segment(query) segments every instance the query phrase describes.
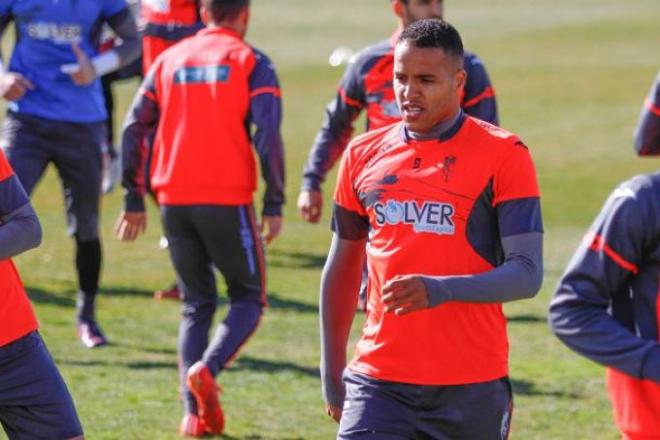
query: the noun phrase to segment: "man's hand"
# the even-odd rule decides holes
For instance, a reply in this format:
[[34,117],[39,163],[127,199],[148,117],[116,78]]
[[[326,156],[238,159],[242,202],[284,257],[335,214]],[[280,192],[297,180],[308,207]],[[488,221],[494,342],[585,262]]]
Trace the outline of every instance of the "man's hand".
[[114,228],[114,232],[117,238],[123,241],[134,241],[138,235],[145,232],[147,224],[146,212],[128,212],[122,211],[117,220]]
[[79,86],[83,86],[91,84],[97,77],[96,71],[91,61],[84,51],[79,46],[77,43],[73,43],[71,47],[77,59],[77,64],[68,64],[61,67],[61,70],[69,75],[74,83]]
[[342,415],[342,408],[337,406],[332,405],[325,403],[326,414],[329,416],[333,419],[338,423],[339,423]]
[[420,276],[416,275],[406,275],[404,276],[398,276],[386,282],[381,292],[386,312],[393,312],[397,315],[403,315],[418,310],[424,309],[429,307],[428,293],[424,284]]
[[27,90],[34,90],[34,85],[27,79],[18,73],[10,72],[0,75],[0,95],[5,99],[9,101],[16,101],[23,97]]
[[262,223],[259,227],[262,235],[267,245],[275,238],[280,234],[283,225],[283,221],[282,216],[274,216],[264,215],[262,219]]
[[298,211],[299,216],[304,220],[310,223],[318,223],[321,217],[323,204],[323,196],[321,191],[311,190],[304,190],[300,192],[297,203]]

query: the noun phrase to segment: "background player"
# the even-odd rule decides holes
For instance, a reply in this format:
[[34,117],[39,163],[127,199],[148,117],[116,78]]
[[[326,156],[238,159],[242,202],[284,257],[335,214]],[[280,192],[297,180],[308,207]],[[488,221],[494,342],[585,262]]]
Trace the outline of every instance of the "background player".
[[[149,154],[153,157],[150,172],[151,188],[160,206],[171,257],[183,295],[183,309],[179,338],[184,416],[181,426],[181,434],[195,436],[222,433],[224,422],[214,378],[226,366],[257,327],[266,299],[264,254],[252,203],[256,184],[256,167],[250,143],[252,139],[260,159],[263,176],[266,184],[261,226],[267,244],[279,234],[282,224],[281,210],[284,199],[284,166],[283,147],[279,129],[281,118],[280,88],[270,59],[243,41],[249,19],[249,2],[245,0],[205,0],[204,5],[209,17],[208,28],[170,48],[158,57],[142,85],[129,113],[123,136],[124,184],[126,188],[125,209],[117,221],[116,234],[122,240],[134,240],[145,228],[143,163],[145,159],[143,145],[146,136],[155,128],[157,132]],[[227,282],[230,305],[228,314],[209,345],[208,336],[217,302],[213,265],[219,269]],[[246,127],[257,126],[251,137]]]
[[38,219],[20,183],[14,174],[2,151],[0,149],[0,323],[0,415],[0,422],[10,439],[37,438],[67,439],[72,438],[82,438],[82,429],[73,402],[64,382],[37,330],[38,323],[20,278],[11,258],[25,251],[38,246],[41,240],[41,230]]
[[635,148],[638,154],[643,156],[660,155],[660,72],[658,72],[656,79],[644,103],[635,132],[634,141]]
[[[339,438],[361,438],[367,432],[378,438],[461,438],[480,439],[507,438],[512,402],[508,374],[508,343],[501,303],[535,296],[542,281],[542,230],[539,195],[534,167],[528,150],[517,137],[490,124],[465,115],[460,106],[465,77],[462,43],[458,32],[447,23],[434,19],[417,21],[406,28],[399,37],[394,56],[394,92],[404,121],[355,138],[342,158],[336,191],[333,223],[334,236],[321,281],[321,369],[324,397],[329,415],[340,421]],[[369,292],[366,322],[352,362],[344,373],[345,395],[341,377],[346,365],[345,350],[352,321],[367,235],[369,239],[367,254]]]
[[[339,158],[346,147],[353,132],[353,123],[363,109],[366,109],[366,127],[367,131],[379,128],[400,120],[401,116],[397,107],[392,86],[392,79],[394,47],[401,30],[416,20],[427,18],[443,18],[444,0],[391,0],[392,8],[398,23],[398,28],[389,39],[364,49],[357,55],[355,61],[349,65],[341,81],[335,97],[327,106],[325,120],[316,137],[303,172],[302,188],[297,203],[299,213],[304,220],[313,223],[319,222],[322,212],[323,200],[320,186],[328,172]],[[467,78],[461,100],[461,105],[467,114],[497,125],[498,121],[495,95],[485,68],[481,61],[476,55],[466,52],[464,64],[467,74]]]
[[[586,357],[607,366],[607,383],[616,424],[626,439],[660,439],[660,171],[652,174],[637,176],[619,185],[610,196],[576,252],[560,282],[550,306],[549,322],[554,332],[567,346]],[[635,134],[635,147],[640,155],[660,155],[660,95],[658,91],[659,75],[644,106]]]
[[[185,38],[193,35],[204,26],[201,15],[200,0],[147,0],[142,2],[142,19],[144,24],[143,41],[143,75],[147,73],[149,69],[160,53]],[[176,282],[166,288],[157,290],[154,294],[154,299],[179,299],[181,295]],[[166,237],[161,237],[161,247],[167,247]]]
[[[87,348],[105,344],[106,340],[95,320],[95,301],[98,289],[102,255],[98,229],[99,200],[101,191],[102,147],[105,140],[105,111],[99,76],[117,69],[139,56],[139,42],[134,20],[124,0],[108,0],[76,3],[74,8],[70,2],[53,2],[49,0],[0,0],[0,34],[13,19],[17,28],[17,37],[8,70],[0,75],[0,94],[8,101],[8,111],[2,130],[2,146],[13,168],[28,194],[32,192],[50,162],[57,167],[62,182],[66,201],[68,232],[75,237],[76,251],[75,262],[78,279],[77,329],[82,342]],[[99,30],[105,21],[123,42],[99,56]]]

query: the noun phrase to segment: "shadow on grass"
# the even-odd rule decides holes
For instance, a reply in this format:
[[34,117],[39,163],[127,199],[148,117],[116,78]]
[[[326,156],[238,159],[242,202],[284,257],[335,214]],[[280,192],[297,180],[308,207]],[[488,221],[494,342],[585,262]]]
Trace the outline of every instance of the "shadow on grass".
[[70,308],[75,307],[75,294],[71,293],[60,295],[37,288],[26,286],[26,289],[28,296],[32,302],[40,304],[47,304],[62,307],[68,307]]
[[178,367],[176,362],[160,361],[127,361],[123,362],[115,359],[111,360],[101,360],[97,359],[93,360],[81,360],[66,358],[56,358],[56,363],[59,365],[63,365],[83,367],[123,367],[128,369],[141,370],[152,370],[159,369],[176,370]]
[[539,390],[533,382],[525,380],[510,379],[514,394],[529,396],[543,396],[560,398],[577,399],[581,396],[572,392],[567,392],[545,389]]
[[327,255],[307,252],[293,252],[277,250],[274,250],[269,253],[268,265],[273,267],[286,268],[297,268],[301,269],[322,268],[325,263]]
[[154,293],[154,290],[149,290],[134,288],[115,286],[101,286],[100,296],[117,297],[129,296],[136,297],[152,297]]
[[[283,297],[279,294],[274,292],[268,292],[267,297],[269,308],[280,310],[287,310],[302,313],[318,313],[318,305],[313,303],[308,303]],[[229,302],[226,295],[221,295],[218,299],[218,306],[227,306]]]
[[515,323],[547,323],[547,317],[525,314],[518,315],[510,316],[507,318],[508,322]]
[[284,371],[288,371],[302,374],[309,377],[320,378],[320,373],[318,368],[309,367],[298,365],[294,363],[286,361],[280,361],[261,359],[248,356],[243,356],[238,359],[232,367],[232,369],[239,370],[250,370],[259,372],[274,373]]
[[250,435],[238,437],[235,437],[228,434],[223,434],[220,438],[228,440],[239,440],[237,439],[246,440],[260,440],[269,439],[274,440],[272,439],[281,440],[304,440],[304,437],[265,437],[258,435]]

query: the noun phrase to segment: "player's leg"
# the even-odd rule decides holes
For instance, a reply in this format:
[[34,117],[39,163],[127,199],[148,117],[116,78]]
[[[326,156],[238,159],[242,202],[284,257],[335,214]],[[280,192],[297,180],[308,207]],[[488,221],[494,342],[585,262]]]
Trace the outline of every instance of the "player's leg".
[[211,260],[197,231],[192,216],[195,206],[160,206],[163,224],[169,243],[169,251],[182,293],[182,314],[179,335],[179,345],[181,389],[184,406],[184,419],[180,428],[183,434],[196,436],[205,433],[205,427],[200,426],[196,417],[198,413],[197,403],[186,383],[188,369],[201,359],[208,344],[208,337],[217,303],[216,285]]
[[114,97],[112,84],[119,78],[117,72],[112,72],[101,77],[101,82],[107,115],[106,124],[106,139],[103,145],[103,167],[102,190],[104,194],[108,194],[112,192],[120,177],[121,169],[118,152],[114,144]]
[[54,161],[57,168],[63,185],[66,205],[68,232],[75,240],[75,265],[78,278],[77,325],[80,339],[83,344],[90,348],[106,344],[107,340],[98,326],[95,314],[102,258],[102,252],[98,226],[102,171],[102,144],[105,139],[105,123],[74,124],[70,123],[59,123],[58,135],[64,140],[58,145]]
[[10,439],[27,439],[36,438],[65,439],[82,438],[82,430],[73,401],[62,378],[38,333],[33,332],[20,339],[0,348],[0,421]]
[[212,340],[204,354],[202,361],[192,367],[188,373],[189,385],[195,394],[203,421],[216,433],[222,432],[224,418],[218,399],[218,388],[215,381],[218,372],[225,368],[255,331],[260,320],[265,302],[265,266],[262,242],[256,228],[256,223],[253,209],[251,205],[244,206],[228,206],[198,207],[195,218],[197,226],[213,262],[223,275],[228,286],[229,306],[227,316],[219,325]]
[[44,172],[51,157],[51,151],[49,133],[50,121],[24,115],[19,115],[9,112],[4,120],[0,135],[0,146],[3,150],[16,174],[27,193],[31,194]]
[[263,308],[266,304],[266,283],[264,251],[262,241],[258,231],[253,207],[249,205],[242,206],[222,206],[201,208],[196,219],[212,260],[224,277],[228,286],[229,306],[227,315],[217,329],[213,339],[205,352],[203,360],[214,376],[229,363],[257,328]]
[[418,413],[417,432],[417,438],[423,439],[490,440],[495,439],[504,440],[508,438],[513,406],[511,387],[507,377],[482,383],[439,387],[427,387],[422,397],[422,407]]
[[415,420],[416,395],[417,389],[411,385],[380,381],[361,374],[357,374],[347,370],[343,377],[346,390],[344,405],[337,438],[342,440],[355,439],[394,440],[415,439]]

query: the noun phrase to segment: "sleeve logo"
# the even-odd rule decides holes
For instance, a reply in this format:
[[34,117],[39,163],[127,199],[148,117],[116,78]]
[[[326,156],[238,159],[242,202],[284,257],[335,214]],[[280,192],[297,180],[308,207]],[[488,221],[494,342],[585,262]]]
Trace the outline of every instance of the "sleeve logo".
[[453,219],[455,209],[452,204],[426,201],[420,205],[417,201],[407,201],[401,202],[394,200],[389,200],[384,203],[380,202],[376,202],[373,206],[376,222],[379,226],[390,225],[407,224],[412,225],[416,233],[426,232],[441,235],[453,235],[455,232],[455,225]]

